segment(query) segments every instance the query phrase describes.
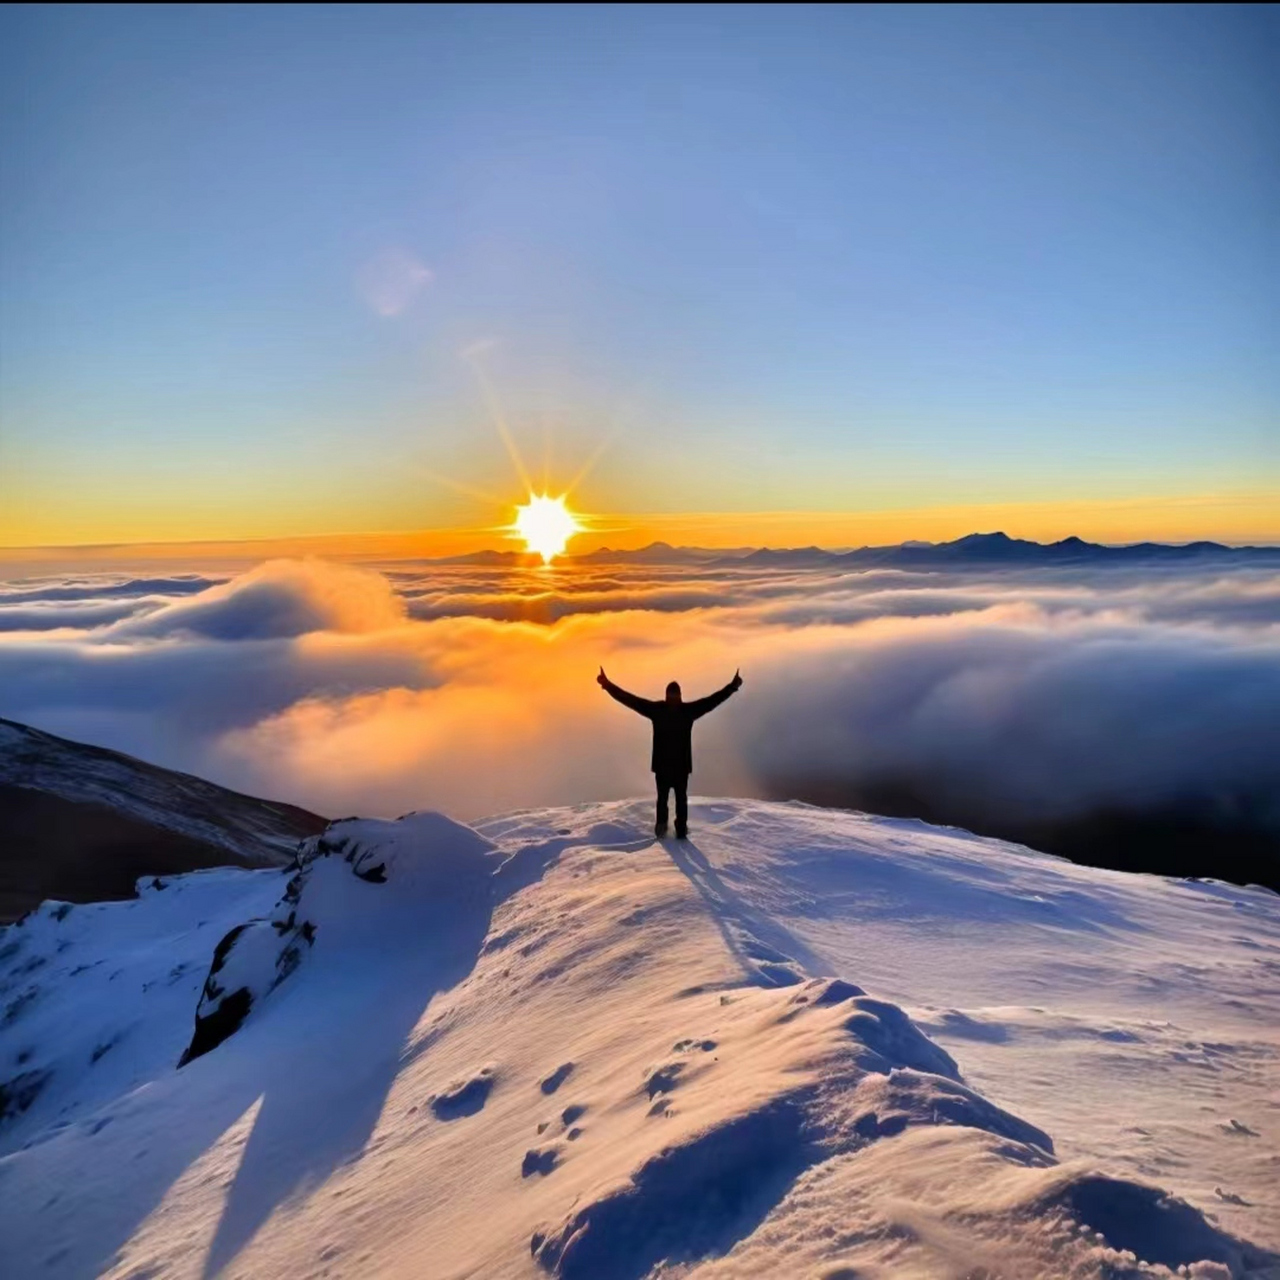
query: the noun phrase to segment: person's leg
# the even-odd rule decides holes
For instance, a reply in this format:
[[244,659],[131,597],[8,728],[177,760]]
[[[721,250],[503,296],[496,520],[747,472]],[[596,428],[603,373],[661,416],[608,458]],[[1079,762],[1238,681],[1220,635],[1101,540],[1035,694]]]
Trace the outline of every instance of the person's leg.
[[661,775],[655,775],[657,794],[655,834],[659,836],[664,835],[667,829],[669,816],[668,803],[668,796],[672,783]]
[[688,775],[671,780],[675,790],[676,806],[676,837],[682,839],[687,835],[688,817]]

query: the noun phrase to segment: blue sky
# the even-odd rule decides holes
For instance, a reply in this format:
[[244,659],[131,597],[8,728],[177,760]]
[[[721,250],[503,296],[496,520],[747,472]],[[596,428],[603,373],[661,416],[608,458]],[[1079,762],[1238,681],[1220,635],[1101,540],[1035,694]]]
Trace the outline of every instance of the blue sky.
[[1280,19],[1272,6],[1132,8],[12,8],[0,15],[0,462],[1,542],[399,529],[483,520],[493,512],[430,479],[435,474],[504,494],[512,481],[466,350],[475,351],[534,469],[545,448],[561,484],[607,438],[581,499],[592,509],[634,511],[832,510],[1280,489],[1277,211],[1280,207]]

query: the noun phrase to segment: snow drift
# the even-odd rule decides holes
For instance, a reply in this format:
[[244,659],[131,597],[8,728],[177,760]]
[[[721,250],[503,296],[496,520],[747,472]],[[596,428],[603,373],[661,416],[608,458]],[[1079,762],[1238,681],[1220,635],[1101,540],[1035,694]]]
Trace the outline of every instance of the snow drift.
[[[916,953],[899,971],[926,973],[963,934],[975,991],[998,965],[1032,971],[1043,961],[1028,940],[1057,930],[1058,968],[1071,968],[1073,928],[1096,950],[1181,911],[1182,954],[1193,952],[1195,927],[1218,934],[1220,898],[1171,881],[1134,881],[923,825],[746,801],[694,805],[694,841],[659,845],[645,836],[646,806],[619,803],[512,815],[469,828],[432,813],[386,822],[344,820],[303,844],[289,871],[211,870],[148,886],[138,902],[46,907],[0,936],[6,1121],[0,1131],[0,1235],[19,1275],[376,1275],[633,1279],[654,1275],[879,1277],[900,1276],[1239,1277],[1272,1275],[1280,1259],[1158,1184],[1054,1151],[1063,1140],[965,1077],[970,1048],[991,1047],[1030,1013],[904,1007],[882,979],[893,953],[873,944],[864,973],[829,958],[886,922],[909,929]],[[1229,902],[1235,929],[1259,959],[1280,955],[1280,914],[1272,894],[1240,889]]]

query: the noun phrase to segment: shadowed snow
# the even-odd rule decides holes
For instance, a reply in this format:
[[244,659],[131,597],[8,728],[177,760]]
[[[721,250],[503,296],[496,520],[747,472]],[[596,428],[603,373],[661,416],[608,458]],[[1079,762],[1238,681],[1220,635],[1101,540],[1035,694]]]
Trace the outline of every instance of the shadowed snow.
[[[1280,912],[1263,892],[1214,892],[1088,870],[953,831],[792,806],[723,801],[693,805],[694,842],[654,844],[642,802],[518,813],[468,829],[432,813],[392,822],[345,820],[309,844],[292,874],[219,871],[179,877],[135,902],[43,911],[0,935],[0,977],[13,1010],[0,1032],[0,1061],[48,1080],[0,1130],[0,1231],[20,1272],[72,1277],[296,1274],[321,1264],[334,1276],[434,1274],[528,1277],[531,1262],[553,1276],[639,1280],[665,1262],[701,1276],[990,1274],[1089,1277],[1252,1274],[1276,1261],[1244,1238],[1264,1236],[1275,1196],[1262,1179],[1273,1113],[1243,1083],[1244,1045],[1220,1017],[1213,1052],[1233,1066],[1239,1122],[1185,1148],[1197,1163],[1173,1190],[1222,1184],[1227,1195],[1183,1203],[1114,1161],[1079,1160],[1080,1144],[1123,1129],[1135,1111],[1123,1090],[1161,1090],[1166,1036],[1116,1009],[1101,1020],[1078,967],[1088,957],[1156,1009],[1183,1019],[1247,992],[1251,964],[1280,950]],[[222,1043],[175,1071],[206,977],[253,995],[244,1021]],[[1147,976],[1167,969],[1166,938],[1193,964],[1201,935],[1219,944],[1224,910],[1243,942],[1236,969],[1150,995]],[[1008,1109],[1023,1080],[1059,1073],[1062,1092],[1096,1107],[1082,1134],[1062,1131],[1071,1114],[1041,1093],[1031,1115]],[[1083,1031],[1130,1056],[1128,1076],[1109,1076],[1104,1058],[1054,1058]],[[987,1003],[1002,988],[1009,1010],[903,1009],[914,983],[915,1003],[940,990]],[[212,976],[208,960],[220,938],[257,919],[263,944],[237,956],[237,932]],[[1193,1116],[1173,1088],[1159,1145],[1170,1153]],[[1226,1176],[1254,1141],[1262,1158],[1257,1174]],[[279,958],[306,924],[313,937],[282,973]],[[1039,1013],[1014,1007],[1033,988]]]

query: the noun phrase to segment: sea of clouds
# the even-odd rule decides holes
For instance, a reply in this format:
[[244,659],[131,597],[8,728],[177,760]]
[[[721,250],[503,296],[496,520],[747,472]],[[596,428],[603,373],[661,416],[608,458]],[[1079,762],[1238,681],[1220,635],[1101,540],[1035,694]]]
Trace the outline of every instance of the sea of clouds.
[[745,689],[696,730],[694,791],[862,803],[898,796],[900,809],[997,831],[1100,814],[1206,814],[1252,830],[1280,834],[1280,576],[1273,568],[906,571],[755,570],[740,566],[567,565],[541,570],[402,562],[375,568],[315,560],[274,560],[223,580],[195,573],[146,578],[106,574],[0,582],[0,715],[335,816],[437,807],[464,819],[514,808],[649,792],[647,724],[608,699],[594,682],[600,664],[618,683],[653,698],[675,677],[691,698],[717,689],[741,667]]

